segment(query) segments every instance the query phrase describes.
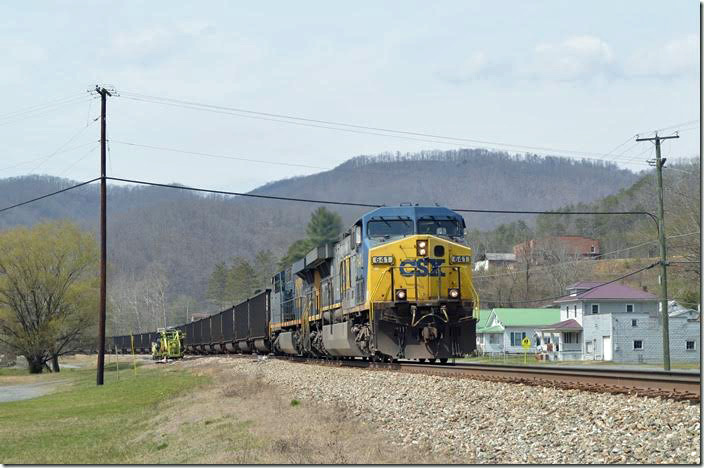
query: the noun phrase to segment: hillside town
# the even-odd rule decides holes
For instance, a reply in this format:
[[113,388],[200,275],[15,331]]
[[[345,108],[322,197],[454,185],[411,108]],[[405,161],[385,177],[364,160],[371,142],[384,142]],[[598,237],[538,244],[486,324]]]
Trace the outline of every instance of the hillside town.
[[[662,315],[659,298],[645,286],[636,288],[620,282],[582,281],[576,281],[565,287],[564,294],[539,308],[523,308],[495,307],[481,310],[476,332],[477,355],[497,358],[507,355],[531,354],[531,359],[539,361],[608,361],[625,364],[658,363],[663,361]],[[602,259],[599,240],[580,236],[555,236],[529,240],[515,245],[512,252],[483,253],[474,264],[474,272],[490,275],[505,272],[514,272],[529,265],[539,267],[558,262],[598,261]],[[673,362],[700,362],[700,308],[693,309],[670,299],[668,305],[670,352]],[[558,260],[551,254],[557,251],[562,254]],[[522,345],[527,337],[530,346]]]

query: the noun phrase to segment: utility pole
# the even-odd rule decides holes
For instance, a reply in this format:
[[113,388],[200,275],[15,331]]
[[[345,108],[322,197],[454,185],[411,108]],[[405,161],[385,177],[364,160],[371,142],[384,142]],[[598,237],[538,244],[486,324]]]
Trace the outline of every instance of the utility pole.
[[106,104],[107,96],[113,96],[110,92],[104,88],[96,85],[95,91],[101,96],[101,167],[100,190],[100,229],[101,245],[100,268],[100,293],[99,316],[99,339],[97,373],[97,385],[103,385],[104,381],[105,328],[106,316],[106,259],[107,255],[106,234],[106,142]]
[[661,158],[661,140],[679,138],[678,134],[664,137],[659,137],[656,131],[654,138],[636,138],[636,142],[645,141],[654,141],[656,152],[656,159],[648,161],[650,165],[656,167],[658,196],[658,229],[661,260],[660,258],[661,272],[660,278],[661,292],[661,310],[663,341],[663,362],[664,370],[669,371],[670,367],[669,326],[668,305],[667,278],[667,256],[665,235],[663,193],[662,170],[667,158]]

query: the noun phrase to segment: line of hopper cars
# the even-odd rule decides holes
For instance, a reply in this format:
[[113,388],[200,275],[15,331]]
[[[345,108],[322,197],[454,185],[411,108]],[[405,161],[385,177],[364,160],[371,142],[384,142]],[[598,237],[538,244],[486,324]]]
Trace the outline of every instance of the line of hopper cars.
[[[187,353],[196,354],[223,353],[223,352],[264,353],[271,352],[271,342],[269,333],[270,311],[270,294],[272,290],[268,289],[258,293],[244,302],[203,319],[175,327],[185,335],[184,346]],[[131,353],[132,339],[134,339],[134,353],[144,354],[152,352],[152,343],[158,340],[158,332],[149,332],[138,334],[112,337],[111,346],[120,349],[122,353]]]

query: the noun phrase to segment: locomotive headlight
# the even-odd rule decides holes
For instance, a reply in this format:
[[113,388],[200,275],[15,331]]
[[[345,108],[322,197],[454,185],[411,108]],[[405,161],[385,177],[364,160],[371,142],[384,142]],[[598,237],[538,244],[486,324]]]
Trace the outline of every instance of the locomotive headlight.
[[406,289],[397,289],[395,292],[395,294],[396,300],[403,301],[405,301],[407,298],[407,294]]
[[448,290],[448,294],[451,299],[458,299],[460,296],[460,290],[457,288],[451,288]]
[[471,259],[471,256],[465,255],[458,256],[454,255],[452,255],[450,260],[452,261],[450,262],[454,264],[459,263],[470,263]]
[[417,256],[424,257],[427,255],[428,249],[427,251],[428,245],[428,244],[427,240],[417,240],[416,242]]
[[379,265],[386,265],[393,264],[394,260],[393,256],[373,256],[372,259],[372,264]]

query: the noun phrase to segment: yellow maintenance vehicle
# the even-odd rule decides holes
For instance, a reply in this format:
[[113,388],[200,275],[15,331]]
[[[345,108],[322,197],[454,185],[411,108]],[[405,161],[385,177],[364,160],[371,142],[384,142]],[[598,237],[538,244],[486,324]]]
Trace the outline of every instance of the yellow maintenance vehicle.
[[183,345],[185,334],[180,330],[169,327],[167,328],[160,328],[157,330],[158,336],[158,341],[152,343],[152,359],[157,360],[161,359],[163,360],[183,358],[185,349]]

